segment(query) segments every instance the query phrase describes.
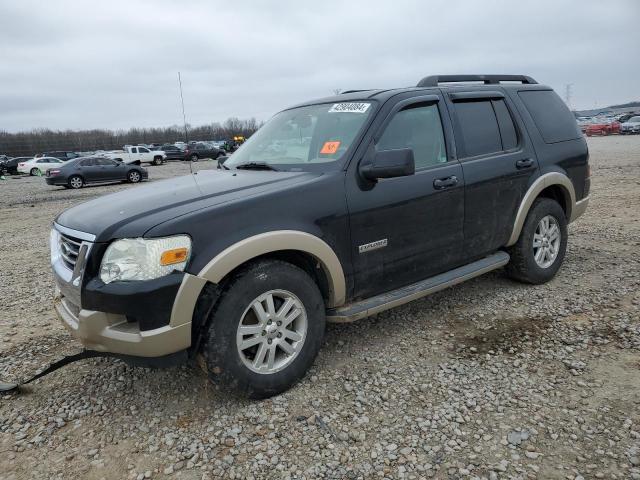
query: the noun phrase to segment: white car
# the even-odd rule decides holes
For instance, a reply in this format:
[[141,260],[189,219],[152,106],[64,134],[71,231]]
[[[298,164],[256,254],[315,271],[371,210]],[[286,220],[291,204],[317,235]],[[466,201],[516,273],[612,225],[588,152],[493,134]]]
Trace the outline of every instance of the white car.
[[17,170],[20,173],[27,173],[30,175],[44,175],[48,169],[62,166],[66,162],[54,157],[40,157],[38,158],[33,158],[27,161],[18,163]]
[[634,116],[630,118],[625,122],[620,125],[620,134],[629,134],[640,133],[640,116]]

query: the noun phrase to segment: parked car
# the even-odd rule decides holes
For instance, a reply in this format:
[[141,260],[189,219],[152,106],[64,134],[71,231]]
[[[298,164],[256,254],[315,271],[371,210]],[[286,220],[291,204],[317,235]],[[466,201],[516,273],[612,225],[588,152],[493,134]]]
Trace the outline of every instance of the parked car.
[[168,160],[184,160],[185,155],[184,148],[181,148],[175,145],[164,145],[158,149],[164,152],[166,156],[165,159]]
[[13,157],[15,158],[10,158],[0,163],[0,170],[5,174],[9,174],[14,175],[18,173],[18,164],[26,162],[32,159],[34,157]]
[[587,136],[600,135],[606,136],[607,135],[620,133],[620,123],[616,121],[610,123],[599,121],[591,124],[586,127],[585,132]]
[[97,183],[109,183],[127,181],[131,183],[137,183],[148,178],[148,174],[147,170],[139,165],[131,165],[108,158],[104,157],[87,157],[70,160],[60,167],[47,170],[45,180],[48,185],[62,186],[66,188],[80,189],[86,184]]
[[159,165],[165,162],[166,156],[165,152],[158,150],[151,150],[146,147],[140,146],[125,146],[124,150],[105,152],[103,155],[109,158],[120,161],[126,164],[135,164],[139,165],[143,163],[149,163],[153,165]]
[[636,134],[640,133],[640,115],[631,117],[625,122],[620,125],[620,134]]
[[218,385],[258,398],[279,394],[303,377],[322,346],[326,321],[349,322],[373,315],[502,267],[512,279],[537,285],[551,280],[562,266],[567,246],[568,224],[583,214],[589,201],[590,177],[587,143],[563,100],[551,89],[526,76],[468,75],[426,77],[414,88],[358,91],[306,102],[275,115],[224,163],[229,170],[205,170],[100,198],[72,207],[56,217],[51,235],[53,272],[60,295],[54,305],[64,325],[88,349],[160,366],[198,358]]
[[50,152],[45,152],[35,155],[35,158],[46,157],[52,157],[57,158],[63,161],[65,161],[76,158],[80,155],[75,152],[69,151],[48,151]]
[[204,158],[216,159],[221,156],[225,155],[225,152],[213,146],[201,142],[193,144],[189,144],[184,151],[183,160],[197,161]]
[[35,157],[18,163],[17,170],[20,173],[27,173],[32,176],[45,174],[49,168],[60,167],[66,162],[54,157]]

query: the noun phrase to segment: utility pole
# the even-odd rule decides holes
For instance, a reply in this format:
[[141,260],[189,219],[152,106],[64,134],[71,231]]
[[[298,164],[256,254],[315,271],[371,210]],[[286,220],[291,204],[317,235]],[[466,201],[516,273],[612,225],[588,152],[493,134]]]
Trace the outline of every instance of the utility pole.
[[571,83],[565,85],[565,102],[570,110],[572,109],[571,106],[571,100],[573,83]]
[[188,143],[188,135],[186,119],[183,96],[180,71],[179,73],[178,71],[179,88],[182,108],[183,118],[185,137],[185,143]]

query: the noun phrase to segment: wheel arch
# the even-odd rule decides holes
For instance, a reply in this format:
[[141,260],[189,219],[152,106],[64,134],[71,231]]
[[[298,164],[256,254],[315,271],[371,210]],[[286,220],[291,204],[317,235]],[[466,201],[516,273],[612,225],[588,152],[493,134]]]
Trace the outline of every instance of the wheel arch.
[[575,190],[571,181],[565,174],[558,172],[551,172],[538,177],[529,188],[525,194],[520,204],[513,227],[511,235],[506,246],[511,246],[517,242],[530,209],[536,199],[541,197],[554,199],[560,204],[564,211],[568,221],[572,221],[572,214],[576,201]]
[[346,295],[346,283],[341,263],[332,248],[320,238],[306,232],[291,230],[281,230],[259,234],[242,240],[228,247],[216,256],[199,272],[198,276],[214,284],[218,284],[240,267],[251,261],[263,258],[274,258],[289,262],[301,268],[311,275],[318,285],[326,300],[328,308],[343,305]]

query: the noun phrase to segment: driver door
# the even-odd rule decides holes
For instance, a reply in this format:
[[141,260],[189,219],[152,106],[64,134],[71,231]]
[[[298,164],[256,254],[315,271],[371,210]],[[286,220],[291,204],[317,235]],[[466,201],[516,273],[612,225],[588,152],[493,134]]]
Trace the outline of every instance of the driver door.
[[414,175],[379,180],[372,186],[365,188],[357,181],[357,170],[348,181],[347,198],[350,214],[355,297],[368,297],[402,287],[456,267],[460,262],[463,243],[464,201],[464,181],[461,166],[446,145],[451,145],[450,125],[441,94],[406,99],[397,103],[382,124],[380,132],[374,135],[374,148],[378,151],[405,148],[413,149],[416,170]]

